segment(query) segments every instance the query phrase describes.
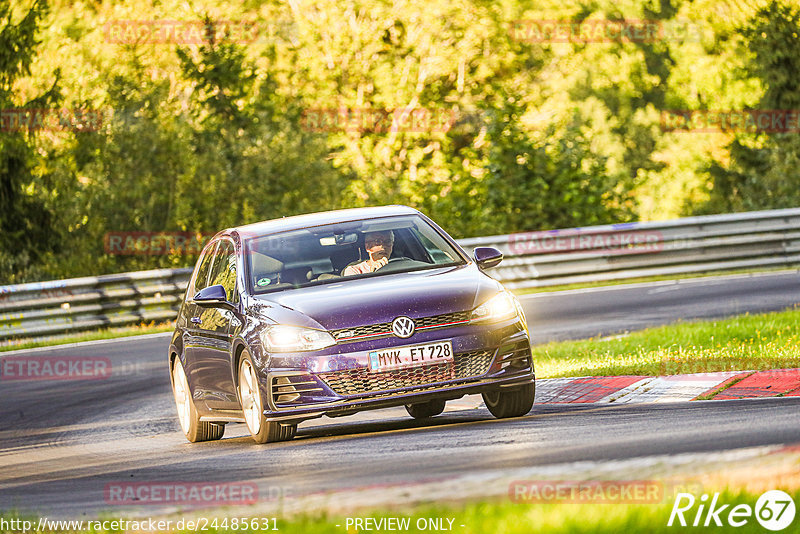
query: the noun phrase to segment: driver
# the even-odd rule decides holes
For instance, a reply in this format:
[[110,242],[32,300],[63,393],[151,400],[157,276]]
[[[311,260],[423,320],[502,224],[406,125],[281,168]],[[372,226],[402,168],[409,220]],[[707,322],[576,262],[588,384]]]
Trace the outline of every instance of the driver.
[[369,256],[369,259],[357,264],[347,266],[343,272],[344,276],[368,273],[372,272],[386,265],[393,250],[394,236],[391,230],[366,233],[364,239],[365,249]]

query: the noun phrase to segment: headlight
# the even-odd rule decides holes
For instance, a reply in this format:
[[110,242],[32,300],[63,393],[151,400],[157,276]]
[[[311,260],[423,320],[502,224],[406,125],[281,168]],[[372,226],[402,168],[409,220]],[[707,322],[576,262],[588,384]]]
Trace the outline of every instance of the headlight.
[[518,315],[518,307],[516,299],[508,291],[503,291],[493,297],[473,310],[471,318],[472,322],[495,322],[512,318]]
[[262,340],[269,352],[293,352],[317,350],[334,345],[336,342],[330,334],[325,331],[302,327],[283,325],[274,325],[267,328],[262,335]]

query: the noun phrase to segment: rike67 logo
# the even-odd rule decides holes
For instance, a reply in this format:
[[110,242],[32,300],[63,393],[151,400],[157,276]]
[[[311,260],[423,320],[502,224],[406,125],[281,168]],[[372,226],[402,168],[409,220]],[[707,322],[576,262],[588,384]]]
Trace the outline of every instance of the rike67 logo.
[[675,500],[668,522],[667,526],[679,525],[685,527],[689,526],[696,527],[722,526],[741,527],[746,525],[755,517],[756,521],[764,528],[773,531],[782,531],[792,524],[796,514],[795,504],[791,496],[781,490],[770,490],[761,495],[758,499],[754,508],[747,504],[721,504],[719,493],[715,493],[709,502],[709,495],[703,494],[698,500],[691,493],[678,493]]

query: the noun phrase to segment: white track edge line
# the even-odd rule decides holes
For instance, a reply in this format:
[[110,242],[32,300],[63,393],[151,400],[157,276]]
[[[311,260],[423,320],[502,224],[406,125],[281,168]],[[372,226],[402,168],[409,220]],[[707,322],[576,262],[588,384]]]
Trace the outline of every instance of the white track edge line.
[[558,296],[562,295],[590,293],[608,291],[677,285],[689,283],[695,283],[766,277],[767,276],[782,276],[790,274],[800,274],[800,269],[793,269],[774,272],[752,273],[747,273],[731,275],[711,276],[681,279],[664,280],[660,281],[625,284],[621,284],[557,291],[546,291],[535,293],[517,295],[517,299],[524,299],[543,298],[554,295]]

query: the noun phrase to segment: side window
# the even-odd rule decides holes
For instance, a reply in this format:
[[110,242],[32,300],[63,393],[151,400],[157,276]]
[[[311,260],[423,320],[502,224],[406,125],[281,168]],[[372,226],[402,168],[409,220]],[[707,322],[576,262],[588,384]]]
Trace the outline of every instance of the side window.
[[194,284],[192,296],[207,286],[208,276],[214,256],[215,242],[206,248],[197,268]]
[[234,244],[227,240],[221,240],[214,255],[214,261],[209,280],[209,285],[221,285],[225,288],[227,297],[230,302],[236,302],[236,294],[235,290],[236,284],[236,257]]

